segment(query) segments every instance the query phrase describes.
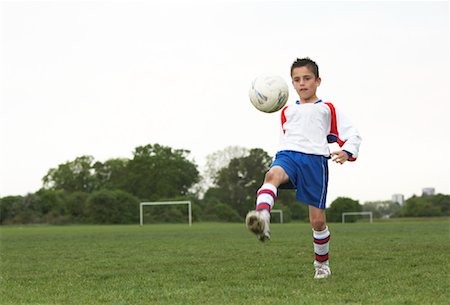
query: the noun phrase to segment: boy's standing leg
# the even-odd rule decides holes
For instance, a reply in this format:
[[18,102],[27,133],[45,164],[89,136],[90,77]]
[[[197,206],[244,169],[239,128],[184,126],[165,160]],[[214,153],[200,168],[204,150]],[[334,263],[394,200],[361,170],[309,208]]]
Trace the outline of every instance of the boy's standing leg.
[[313,233],[313,241],[315,257],[314,263],[315,273],[314,278],[318,279],[325,278],[331,275],[331,271],[329,265],[328,258],[329,260],[329,249],[330,233],[326,224],[325,209],[320,209],[313,206],[309,206],[309,212],[310,222],[312,227]]

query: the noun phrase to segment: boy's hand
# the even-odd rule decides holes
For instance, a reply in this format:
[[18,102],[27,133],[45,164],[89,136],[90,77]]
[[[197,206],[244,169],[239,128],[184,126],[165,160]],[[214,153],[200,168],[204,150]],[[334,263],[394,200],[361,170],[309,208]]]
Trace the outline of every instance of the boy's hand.
[[332,161],[336,162],[337,163],[342,164],[348,160],[349,158],[348,154],[344,151],[340,150],[342,151],[336,151],[331,153]]

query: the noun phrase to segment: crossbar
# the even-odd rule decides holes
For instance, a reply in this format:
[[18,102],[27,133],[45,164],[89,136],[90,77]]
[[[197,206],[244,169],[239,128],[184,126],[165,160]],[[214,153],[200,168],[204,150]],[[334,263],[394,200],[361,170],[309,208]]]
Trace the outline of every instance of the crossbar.
[[140,224],[142,227],[143,223],[143,206],[147,206],[166,205],[172,205],[187,204],[188,206],[188,212],[189,226],[193,225],[192,224],[192,211],[191,202],[189,201],[174,201],[172,202],[141,202],[140,205]]
[[369,215],[370,217],[370,223],[374,222],[373,221],[373,213],[371,211],[368,211],[364,212],[343,212],[342,215],[342,223],[345,223],[345,216],[348,215]]

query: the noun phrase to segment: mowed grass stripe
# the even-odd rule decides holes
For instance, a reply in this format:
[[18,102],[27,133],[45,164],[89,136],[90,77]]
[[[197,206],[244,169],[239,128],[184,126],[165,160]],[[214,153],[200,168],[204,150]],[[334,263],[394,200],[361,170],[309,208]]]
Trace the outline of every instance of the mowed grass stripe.
[[1,227],[1,261],[0,304],[242,304],[246,303],[271,304],[447,304],[450,298],[449,283],[449,219],[346,224],[329,224],[332,235],[330,255],[333,277],[320,281],[314,280],[312,266],[313,254],[311,230],[308,223],[272,224],[272,241],[262,244],[240,224],[196,223],[191,227],[185,224],[174,225],[116,226],[46,226]]

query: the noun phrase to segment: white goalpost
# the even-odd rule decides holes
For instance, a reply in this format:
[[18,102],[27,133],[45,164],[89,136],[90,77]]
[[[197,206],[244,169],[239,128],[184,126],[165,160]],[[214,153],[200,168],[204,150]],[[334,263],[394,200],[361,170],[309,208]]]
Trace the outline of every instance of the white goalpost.
[[193,225],[192,224],[192,211],[191,202],[189,201],[174,201],[172,202],[141,202],[140,205],[140,224],[142,227],[143,223],[143,207],[146,206],[166,205],[179,205],[181,204],[188,205],[188,216],[189,226]]
[[370,219],[370,223],[374,222],[373,221],[373,213],[371,211],[368,211],[364,212],[343,212],[342,215],[342,223],[345,223],[345,216],[350,215],[368,215]]
[[274,209],[270,211],[272,212],[270,213],[279,213],[280,215],[280,223],[283,224],[283,211],[280,209]]

